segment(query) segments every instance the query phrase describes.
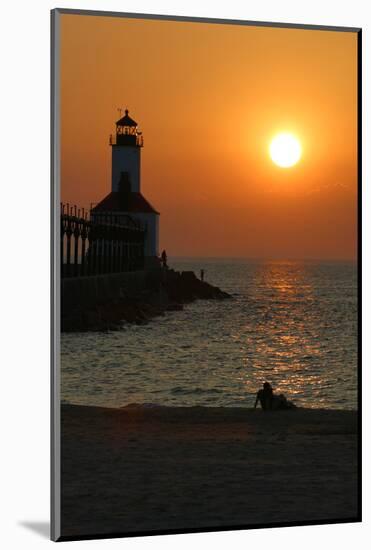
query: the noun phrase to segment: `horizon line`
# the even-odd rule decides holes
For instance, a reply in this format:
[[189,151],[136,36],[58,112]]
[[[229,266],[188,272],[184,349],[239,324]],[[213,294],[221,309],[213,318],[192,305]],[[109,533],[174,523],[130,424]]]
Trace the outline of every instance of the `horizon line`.
[[329,258],[307,257],[283,257],[255,256],[206,256],[196,255],[192,256],[186,255],[180,256],[174,255],[168,255],[168,258],[173,259],[184,259],[195,260],[199,259],[208,260],[229,260],[268,261],[296,261],[339,262],[357,262],[359,258]]

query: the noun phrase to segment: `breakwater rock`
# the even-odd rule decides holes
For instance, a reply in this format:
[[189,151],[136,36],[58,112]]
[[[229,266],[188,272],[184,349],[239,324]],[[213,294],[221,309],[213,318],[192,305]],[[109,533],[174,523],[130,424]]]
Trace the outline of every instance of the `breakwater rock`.
[[186,304],[199,299],[214,300],[221,300],[233,298],[219,288],[201,280],[192,271],[180,272],[169,269],[162,269],[136,274],[125,274],[105,275],[75,279],[62,280],[61,305],[61,332],[101,331],[108,330],[119,330],[127,323],[143,324],[158,316],[164,315],[166,311],[181,311]]

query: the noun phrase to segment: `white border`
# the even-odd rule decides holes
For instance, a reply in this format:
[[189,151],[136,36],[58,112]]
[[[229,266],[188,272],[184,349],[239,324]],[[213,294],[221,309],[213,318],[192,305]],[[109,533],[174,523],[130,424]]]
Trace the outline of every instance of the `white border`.
[[[2,344],[0,348],[1,382],[1,501],[2,544],[7,548],[37,548],[50,542],[22,524],[29,522],[47,522],[49,518],[49,291],[49,183],[50,179],[49,148],[49,61],[50,9],[55,7],[151,13],[327,25],[363,27],[363,60],[364,104],[369,97],[370,60],[366,52],[371,51],[368,35],[371,22],[367,1],[328,1],[262,0],[252,3],[231,1],[222,3],[187,1],[129,2],[115,0],[66,1],[59,5],[48,1],[29,2],[22,0],[15,3],[9,2],[2,6],[0,55],[1,95],[0,109],[1,133],[1,164],[2,213],[0,217],[2,241],[1,300],[1,324]],[[188,548],[190,542],[196,549],[210,544],[217,548],[232,545],[236,548],[245,548],[246,544],[273,546],[276,550],[299,545],[301,549],[333,547],[344,549],[370,538],[369,473],[365,468],[364,524],[306,527],[234,532],[65,543],[84,546],[124,544],[130,548],[143,548],[149,544],[154,548]],[[367,188],[367,158],[365,145],[370,128],[369,110],[364,109],[364,282],[370,279],[370,261],[366,254],[370,237],[369,211],[370,192]],[[370,354],[365,333],[364,358],[364,393],[370,385],[368,369]],[[370,291],[364,286],[364,333],[368,326],[367,306],[370,302]],[[366,466],[370,455],[370,441],[364,428],[364,462]],[[370,408],[369,399],[364,399],[364,426],[367,426]],[[27,127],[28,138],[19,129]]]

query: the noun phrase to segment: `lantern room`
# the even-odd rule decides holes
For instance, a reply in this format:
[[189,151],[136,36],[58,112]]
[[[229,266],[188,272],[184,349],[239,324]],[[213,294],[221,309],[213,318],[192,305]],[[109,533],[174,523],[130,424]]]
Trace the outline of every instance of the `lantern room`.
[[116,122],[116,131],[115,142],[111,135],[110,140],[110,144],[113,145],[125,146],[134,147],[143,147],[143,140],[142,133],[138,130],[138,126],[137,122],[132,119],[129,115],[128,109],[125,110],[125,115]]

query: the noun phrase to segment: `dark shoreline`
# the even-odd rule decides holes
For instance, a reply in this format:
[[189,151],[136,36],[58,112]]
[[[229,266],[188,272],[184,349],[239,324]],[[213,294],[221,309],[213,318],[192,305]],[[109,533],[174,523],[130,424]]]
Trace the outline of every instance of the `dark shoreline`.
[[348,415],[352,416],[358,414],[357,409],[338,409],[305,407],[296,407],[295,409],[283,410],[263,410],[259,407],[255,408],[246,406],[225,406],[191,405],[174,406],[170,405],[163,405],[133,402],[126,405],[111,407],[111,406],[64,403],[61,404],[62,409],[85,409],[101,411],[122,411],[126,412],[137,411],[147,411],[153,418],[153,413],[157,413],[161,416],[167,412],[176,411],[181,415],[186,415],[189,413],[197,413],[201,411],[208,412],[212,415],[216,415],[229,412],[231,416],[235,415],[238,416],[242,415],[259,414],[272,418],[276,415],[282,415],[282,414],[303,416],[304,415],[322,416],[323,415]]
[[133,403],[119,407],[106,407],[102,406],[69,404],[63,403],[61,407],[62,418],[102,418],[130,422],[134,419],[144,424],[154,422],[164,426],[169,425],[186,425],[190,427],[200,425],[211,424],[209,425],[247,423],[259,431],[272,433],[277,429],[281,433],[289,434],[293,429],[295,433],[304,433],[321,435],[338,434],[357,434],[358,410],[338,409],[297,408],[287,410],[265,411],[259,408],[247,407],[233,407],[192,405],[188,406],[174,406],[152,405]]
[[175,407],[157,407],[127,406],[120,409],[73,405],[61,405],[62,446],[62,536],[79,536],[119,532],[124,533],[190,529],[286,522],[357,520],[357,412],[314,409],[298,409],[287,411],[266,411],[237,408]]
[[164,315],[168,311],[181,311],[185,304],[198,300],[218,300],[233,299],[230,295],[219,288],[197,278],[193,271],[178,272],[171,269],[148,272],[145,277],[143,288],[135,292],[128,292],[123,288],[119,288],[116,296],[106,297],[96,296],[96,300],[92,303],[86,303],[82,300],[78,300],[72,309],[66,305],[62,291],[61,324],[61,332],[74,332],[120,330],[125,323],[138,324],[145,324],[155,317]]
[[356,410],[334,409],[298,408],[290,410],[264,411],[259,408],[255,409],[251,407],[193,406],[148,406],[135,403],[119,407],[109,407],[85,405],[61,404],[62,417],[69,418],[103,418],[125,422],[130,422],[134,419],[144,424],[154,422],[163,425],[185,425],[189,427],[208,424],[212,425],[248,423],[255,430],[271,433],[277,429],[282,433],[288,434],[293,430],[297,433],[307,433],[320,435],[352,433],[357,434],[357,418],[358,414]]

